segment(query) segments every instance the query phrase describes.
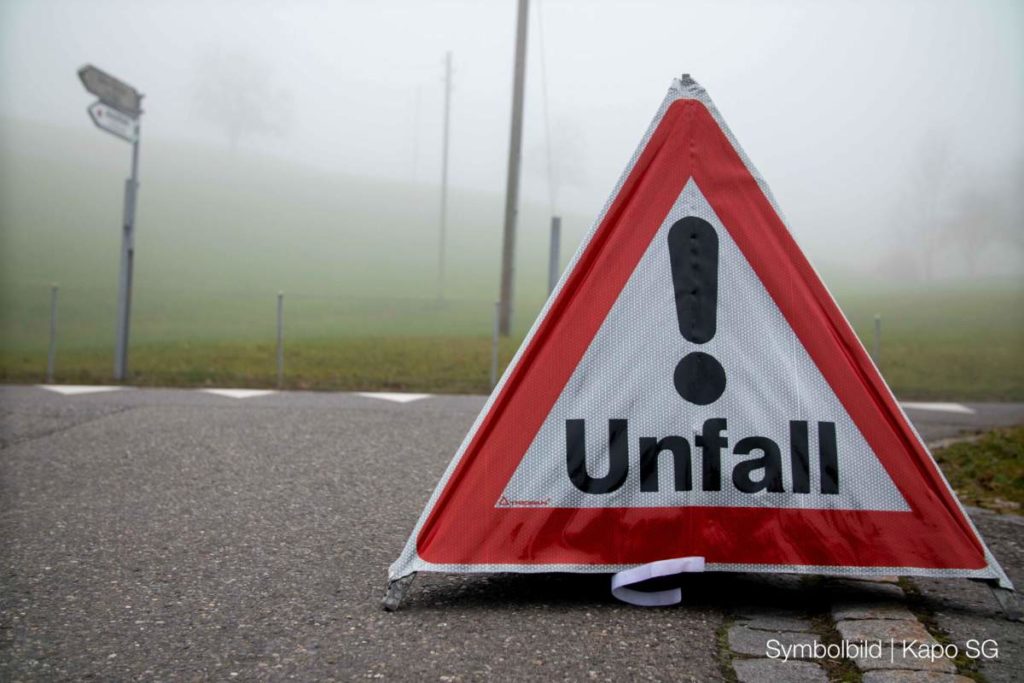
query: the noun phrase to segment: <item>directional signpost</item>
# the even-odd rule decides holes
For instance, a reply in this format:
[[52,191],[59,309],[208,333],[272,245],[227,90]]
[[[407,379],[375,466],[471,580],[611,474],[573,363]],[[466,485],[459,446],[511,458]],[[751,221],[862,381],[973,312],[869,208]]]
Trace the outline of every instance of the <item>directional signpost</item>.
[[91,65],[86,65],[79,70],[78,74],[87,91],[97,96],[99,100],[88,107],[87,111],[94,124],[99,128],[132,143],[131,174],[125,185],[125,195],[122,226],[122,246],[118,293],[117,328],[114,374],[116,380],[123,381],[127,374],[127,355],[129,336],[134,253],[134,230],[138,183],[138,170],[141,104],[142,95],[136,89]]
[[83,84],[88,91],[100,98],[100,100],[114,108],[134,118],[138,117],[141,113],[141,102],[142,96],[136,89],[91,65],[86,65],[79,70],[78,74]]

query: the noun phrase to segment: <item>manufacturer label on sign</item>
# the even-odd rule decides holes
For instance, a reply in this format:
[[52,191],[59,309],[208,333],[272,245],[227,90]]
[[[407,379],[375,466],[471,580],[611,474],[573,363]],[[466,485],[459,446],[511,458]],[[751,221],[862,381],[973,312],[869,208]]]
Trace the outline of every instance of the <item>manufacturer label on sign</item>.
[[703,89],[687,77],[675,82],[603,215],[594,226],[440,482],[390,575],[393,580],[417,571],[617,571],[641,564],[686,557],[707,570],[956,576],[1008,580],[975,531],[949,487],[835,303],[792,238],[763,180],[745,157]]

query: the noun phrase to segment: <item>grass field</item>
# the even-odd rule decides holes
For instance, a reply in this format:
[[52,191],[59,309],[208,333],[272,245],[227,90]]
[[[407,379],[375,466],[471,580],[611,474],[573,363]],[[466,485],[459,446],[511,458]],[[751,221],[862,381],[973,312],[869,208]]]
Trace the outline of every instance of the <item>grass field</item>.
[[[450,201],[448,280],[443,304],[436,297],[436,188],[322,173],[255,156],[234,158],[214,150],[150,142],[144,151],[131,348],[133,384],[271,386],[276,380],[274,339],[277,291],[285,291],[286,385],[314,389],[398,389],[443,392],[486,392],[494,298],[497,288],[502,195],[455,191]],[[51,282],[60,282],[56,381],[90,383],[111,381],[121,186],[127,162],[126,147],[90,131],[55,131],[7,121],[0,124],[0,381],[35,383],[45,376]],[[902,399],[1024,400],[1024,281],[953,282],[898,288],[825,272],[824,276],[857,332],[870,344],[874,314],[883,316],[881,371]],[[501,359],[507,362],[541,306],[545,295],[547,218],[543,208],[527,204],[522,211],[517,266],[517,303],[513,337],[502,344]],[[565,216],[563,264],[588,227],[589,217]]]
[[876,312],[882,316],[882,337],[880,367],[885,378],[898,396],[905,399],[929,399],[1015,401],[1024,400],[1024,290],[1019,283],[991,283],[986,286],[950,283],[941,286],[894,289],[869,288],[856,292],[838,290],[837,299],[860,337],[870,349],[873,336],[873,317]]

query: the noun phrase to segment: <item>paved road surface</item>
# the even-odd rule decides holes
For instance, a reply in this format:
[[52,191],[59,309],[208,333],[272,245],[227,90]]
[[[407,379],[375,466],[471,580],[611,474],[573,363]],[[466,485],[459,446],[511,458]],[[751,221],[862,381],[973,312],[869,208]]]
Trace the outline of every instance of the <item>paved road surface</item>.
[[[736,575],[694,576],[683,585],[690,603],[678,609],[642,610],[614,602],[605,576],[421,576],[400,613],[387,614],[379,606],[387,566],[396,558],[427,497],[483,402],[482,397],[432,397],[403,404],[349,394],[289,393],[238,399],[184,390],[135,390],[66,396],[31,387],[0,388],[0,679],[229,679],[236,678],[467,680],[488,677],[529,680],[632,679],[716,680],[721,677],[719,630],[737,604],[761,601],[800,602],[800,593],[769,579]],[[973,412],[908,411],[926,439],[942,438],[963,429],[1024,422],[1024,406],[976,406]],[[1013,545],[1011,576],[1023,582],[1018,532],[1012,531],[991,542],[997,557]],[[956,592],[937,584],[935,601],[956,600]]]

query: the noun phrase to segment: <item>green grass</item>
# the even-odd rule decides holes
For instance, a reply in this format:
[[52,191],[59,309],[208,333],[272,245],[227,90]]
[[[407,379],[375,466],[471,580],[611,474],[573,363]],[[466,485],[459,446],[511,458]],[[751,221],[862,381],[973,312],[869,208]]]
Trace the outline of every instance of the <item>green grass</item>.
[[868,348],[872,347],[874,314],[880,314],[882,321],[880,370],[899,398],[926,400],[946,399],[968,401],[1024,401],[1024,291],[1019,283],[990,283],[986,286],[947,283],[928,287],[904,288],[873,288],[857,292],[839,291],[837,298],[851,324]]
[[960,499],[964,504],[1020,513],[1024,502],[1024,426],[992,431],[975,440],[960,442],[935,451],[935,458]]
[[[285,388],[312,390],[386,390],[461,393],[481,393],[488,389],[491,346],[490,339],[477,337],[393,337],[310,340],[287,347]],[[133,349],[130,360],[132,371],[131,384],[155,386],[203,386],[276,387],[276,357],[274,344],[237,343],[150,344]],[[65,383],[102,383],[110,380],[112,358],[108,350],[72,351],[60,358],[55,380]],[[0,380],[26,382],[40,381],[38,365],[44,359],[32,354],[0,354]],[[514,342],[505,340],[500,349],[500,358],[506,363],[515,351]]]
[[[340,390],[385,388],[438,392],[487,392],[493,305],[485,301],[460,300],[439,304],[431,299],[401,299],[357,300],[286,296],[286,383],[289,387]],[[998,289],[977,291],[937,290],[844,294],[838,299],[870,349],[874,311],[881,312],[883,321],[881,371],[901,399],[943,399],[967,401],[1024,401],[1024,327],[1016,318],[1024,307],[1019,292]],[[272,386],[275,381],[275,295],[238,293],[234,295],[148,298],[140,293],[136,305],[131,354],[132,383],[179,386],[198,385]],[[112,362],[113,302],[73,295],[62,298],[56,379],[61,382],[110,382]],[[45,372],[48,325],[46,288],[25,299],[44,314],[24,316],[27,323],[0,345],[0,380],[7,382],[40,382]],[[502,342],[502,362],[509,360],[540,304],[536,302],[517,316],[516,335]]]

